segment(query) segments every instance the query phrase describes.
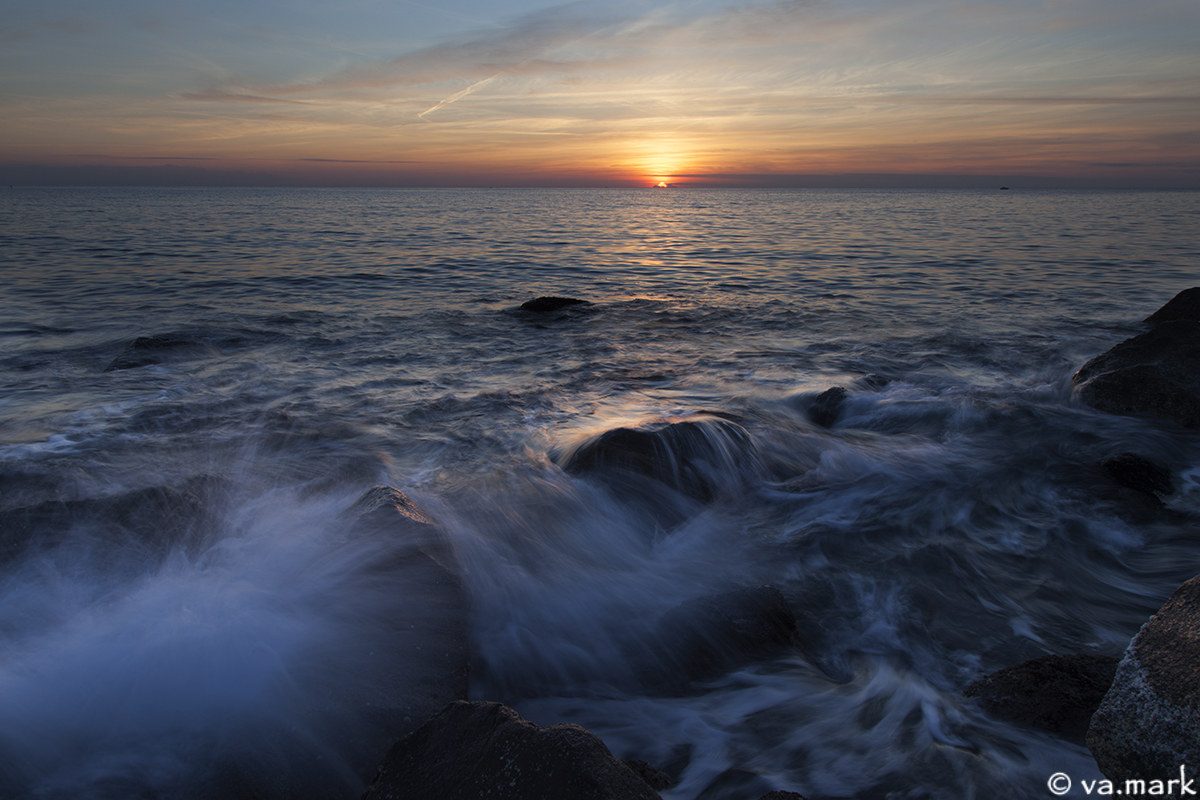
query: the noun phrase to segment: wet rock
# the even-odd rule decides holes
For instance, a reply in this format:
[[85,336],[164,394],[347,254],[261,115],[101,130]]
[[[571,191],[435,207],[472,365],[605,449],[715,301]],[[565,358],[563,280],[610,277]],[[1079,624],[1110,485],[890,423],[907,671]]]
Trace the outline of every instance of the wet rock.
[[576,724],[560,724],[543,727],[522,719],[513,709],[495,702],[454,702],[391,749],[362,800],[519,800],[538,797],[547,800],[652,800],[660,795],[625,764],[614,757],[600,739]]
[[669,611],[658,620],[650,644],[640,656],[645,665],[642,669],[646,681],[653,689],[670,692],[683,691],[690,682],[714,678],[739,666],[777,656],[798,645],[800,638],[795,615],[781,592],[773,585],[743,588],[693,599]]
[[994,717],[1058,735],[1082,745],[1092,715],[1100,704],[1113,679],[1118,662],[1118,658],[1088,654],[1043,656],[996,672],[979,679],[964,689],[964,695],[978,699],[982,707]]
[[707,502],[724,492],[736,491],[757,468],[758,458],[751,438],[742,426],[729,420],[709,415],[698,415],[681,420],[661,421],[633,428],[623,427],[612,429],[589,439],[558,456],[559,465],[569,474],[593,476],[635,491],[649,478],[693,499]]
[[451,701],[467,698],[470,660],[468,641],[466,592],[460,577],[461,568],[447,533],[403,493],[391,486],[377,486],[364,493],[348,511],[350,540],[371,537],[388,547],[373,566],[372,574],[379,580],[380,592],[408,600],[385,608],[393,635],[369,654],[368,663],[388,677],[377,684],[389,687],[385,695],[369,695],[357,699],[387,736],[370,763],[375,764],[392,741],[413,731]]
[[1154,325],[1149,331],[1120,343],[1085,364],[1072,378],[1083,400],[1099,410],[1115,414],[1154,417],[1173,421],[1185,427],[1200,428],[1200,323],[1193,315],[1199,289],[1192,289],[1180,295],[1146,320]]
[[1193,287],[1180,292],[1165,305],[1144,320],[1147,323],[1154,324],[1174,320],[1188,320],[1200,322],[1200,287]]
[[541,296],[520,304],[519,310],[526,312],[542,314],[558,311],[575,306],[590,305],[588,301],[570,297],[548,296]]
[[844,403],[848,395],[847,389],[837,386],[829,389],[817,395],[808,409],[809,418],[816,424],[822,427],[829,428],[837,421]]
[[1123,453],[1105,460],[1102,465],[1113,479],[1121,486],[1145,494],[1154,496],[1171,494],[1174,490],[1171,474],[1167,469],[1142,456],[1131,453]]
[[45,550],[67,545],[101,547],[113,554],[121,548],[134,548],[139,559],[148,554],[162,556],[177,546],[193,554],[207,541],[223,498],[227,493],[231,482],[218,476],[197,476],[177,486],[155,486],[106,496],[65,501],[48,501],[32,506],[0,512],[0,564],[29,551]]
[[1181,763],[1189,766],[1191,774],[1200,763],[1200,575],[1181,585],[1133,639],[1119,665],[1112,685],[1092,719],[1085,739],[1103,774],[1121,786],[1126,779],[1167,780],[1178,776]]

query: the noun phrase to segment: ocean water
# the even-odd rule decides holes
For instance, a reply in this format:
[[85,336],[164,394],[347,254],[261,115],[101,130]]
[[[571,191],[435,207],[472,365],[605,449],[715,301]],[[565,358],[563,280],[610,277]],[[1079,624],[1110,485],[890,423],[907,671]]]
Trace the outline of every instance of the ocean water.
[[[980,675],[1044,653],[1116,654],[1178,584],[1200,571],[1200,435],[1164,423],[1105,415],[1080,404],[1069,377],[1087,359],[1139,331],[1139,321],[1200,277],[1200,193],[915,191],[10,189],[0,194],[0,520],[31,508],[59,508],[57,527],[37,543],[0,530],[0,793],[20,797],[170,796],[213,753],[241,750],[265,770],[287,771],[295,758],[326,764],[341,797],[357,797],[363,781],[339,748],[363,721],[338,698],[369,696],[384,679],[353,654],[387,644],[389,613],[422,604],[420,587],[380,587],[369,577],[384,542],[348,550],[339,533],[347,506],[376,483],[403,489],[446,529],[468,593],[472,699],[503,700],[537,723],[580,722],[621,757],[644,759],[676,777],[667,800],[756,797],[773,788],[817,798],[1044,797],[1051,773],[1099,777],[1085,747],[990,718],[960,691]],[[801,623],[802,645],[669,693],[638,683],[625,658],[641,624],[695,599],[763,583],[779,587]],[[748,430],[758,458],[718,497],[702,504],[650,485],[638,493],[561,470],[556,455],[604,429],[700,413],[723,414]],[[133,492],[207,485],[203,521],[162,508],[150,542],[111,539],[112,521],[72,510],[114,509]],[[1132,451],[1171,466],[1177,489],[1160,512],[1118,494],[1099,462]],[[586,298],[592,305],[542,317],[515,310],[539,294]],[[849,391],[832,427],[814,425],[806,409],[832,385]]]

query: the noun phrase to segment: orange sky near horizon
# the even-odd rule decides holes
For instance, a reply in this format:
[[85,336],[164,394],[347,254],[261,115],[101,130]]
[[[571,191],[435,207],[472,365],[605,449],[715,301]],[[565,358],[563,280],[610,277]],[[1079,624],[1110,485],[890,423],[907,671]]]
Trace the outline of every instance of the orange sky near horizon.
[[145,180],[333,185],[801,185],[821,176],[911,176],[915,185],[937,176],[1035,177],[1052,182],[1200,188],[1200,58],[1193,53],[1200,5],[1164,0],[1131,4],[1109,0],[746,2],[568,4],[448,2],[442,6],[363,0],[343,13],[306,5],[257,4],[214,8],[212,16],[125,0],[100,17],[81,4],[57,1],[37,7],[14,7],[0,34],[6,45],[0,60],[0,181],[16,183],[96,178],[100,183]]

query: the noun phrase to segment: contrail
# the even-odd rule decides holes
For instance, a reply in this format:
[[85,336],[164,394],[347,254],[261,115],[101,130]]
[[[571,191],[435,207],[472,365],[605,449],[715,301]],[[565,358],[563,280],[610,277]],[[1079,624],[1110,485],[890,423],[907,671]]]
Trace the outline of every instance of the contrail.
[[500,72],[478,81],[459,91],[445,98],[433,106],[418,114],[417,116],[422,119],[434,112],[463,98],[499,77],[504,73]]

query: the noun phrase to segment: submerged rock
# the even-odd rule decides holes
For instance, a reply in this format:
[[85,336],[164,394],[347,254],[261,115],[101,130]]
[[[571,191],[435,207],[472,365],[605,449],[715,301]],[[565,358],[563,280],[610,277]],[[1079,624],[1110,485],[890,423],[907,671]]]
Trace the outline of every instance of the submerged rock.
[[660,796],[628,766],[613,756],[600,739],[576,724],[559,724],[543,727],[523,719],[514,710],[497,702],[454,702],[391,749],[362,800],[526,800],[533,797],[548,800],[653,800]]
[[1111,477],[1121,486],[1150,496],[1170,495],[1174,490],[1170,471],[1145,457],[1132,453],[1124,453],[1109,458],[1101,463]]
[[129,369],[161,363],[169,359],[189,358],[213,354],[217,351],[206,342],[198,338],[181,334],[170,333],[139,337],[132,342],[117,356],[111,361],[104,371],[108,372]]
[[1120,786],[1126,779],[1167,780],[1178,776],[1180,765],[1187,765],[1193,773],[1200,764],[1200,575],[1182,584],[1133,639],[1119,665],[1112,685],[1092,719],[1085,739],[1102,772]]
[[980,678],[964,689],[964,695],[978,699],[982,707],[992,716],[1058,735],[1079,744],[1083,743],[1091,716],[1099,705],[1112,682],[1118,663],[1118,658],[1089,654],[1049,655],[1027,661]]
[[1120,343],[1085,364],[1071,379],[1083,400],[1097,409],[1114,414],[1156,417],[1173,421],[1185,427],[1200,428],[1200,323],[1195,315],[1200,289],[1188,289],[1145,320],[1153,326],[1149,331]]
[[594,476],[635,490],[646,477],[689,497],[706,503],[723,492],[741,487],[750,473],[757,469],[757,454],[750,436],[741,425],[726,419],[709,415],[697,415],[681,420],[661,421],[633,428],[623,427],[612,429],[591,438],[559,456],[559,465],[569,474]]

